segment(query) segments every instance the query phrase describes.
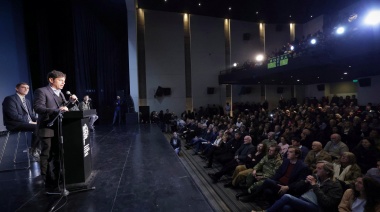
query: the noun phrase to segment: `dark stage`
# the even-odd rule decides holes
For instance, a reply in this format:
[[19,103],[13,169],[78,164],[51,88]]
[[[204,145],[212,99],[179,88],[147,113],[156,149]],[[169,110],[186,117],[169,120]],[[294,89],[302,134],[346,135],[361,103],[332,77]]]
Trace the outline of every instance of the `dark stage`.
[[[148,211],[215,211],[195,184],[189,173],[174,152],[161,130],[155,125],[145,124],[147,125],[123,125],[115,127],[109,126],[98,126],[95,133],[91,133],[92,174],[87,186],[97,188],[89,191],[74,193],[72,192],[62,200],[56,209],[65,204],[58,211]],[[37,162],[31,162],[30,169],[0,172],[0,211],[49,211],[54,203],[59,199],[61,195],[47,195],[39,177],[39,168]],[[0,169],[6,169],[13,168],[13,154],[16,143],[16,134],[12,134],[4,153]],[[26,149],[25,144],[21,140],[17,160],[27,160],[27,154],[21,150]],[[0,148],[2,147],[6,136],[2,135],[0,139]],[[25,167],[28,163],[19,163],[16,167]],[[71,154],[66,151],[66,156]]]

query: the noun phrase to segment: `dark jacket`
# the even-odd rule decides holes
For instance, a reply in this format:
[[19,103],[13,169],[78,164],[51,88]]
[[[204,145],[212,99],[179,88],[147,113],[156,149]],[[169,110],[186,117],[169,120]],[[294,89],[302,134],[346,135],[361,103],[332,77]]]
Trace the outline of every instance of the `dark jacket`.
[[[298,160],[297,161],[289,179],[288,185],[289,189],[289,193],[293,193],[292,194],[296,191],[298,191],[297,184],[298,181],[305,180],[308,175],[312,173],[311,172],[307,165],[302,162],[304,161]],[[285,158],[283,162],[279,168],[277,170],[275,174],[271,179],[276,180],[274,181],[279,181],[280,178],[284,176],[288,167],[290,163],[290,159]]]
[[238,156],[238,160],[244,162],[247,157],[247,156],[251,151],[253,147],[254,149],[254,146],[250,143],[246,143],[248,144],[242,144],[239,149],[235,152],[235,156]]
[[8,130],[12,130],[17,128],[19,125],[24,124],[29,122],[28,119],[28,112],[32,120],[32,121],[36,122],[36,118],[31,107],[31,104],[28,99],[25,99],[28,110],[29,111],[27,112],[25,108],[24,109],[23,104],[20,98],[17,94],[13,94],[15,95],[7,96],[2,103],[3,107],[3,116],[4,124]]
[[313,191],[317,197],[318,205],[324,212],[333,212],[338,211],[338,206],[341,200],[343,193],[343,191],[339,182],[340,181],[334,181],[329,179],[322,183],[319,187],[317,184],[313,186],[312,186],[304,181],[305,180],[301,181],[297,184],[297,187],[301,189],[303,194],[309,190],[309,189],[313,189]]

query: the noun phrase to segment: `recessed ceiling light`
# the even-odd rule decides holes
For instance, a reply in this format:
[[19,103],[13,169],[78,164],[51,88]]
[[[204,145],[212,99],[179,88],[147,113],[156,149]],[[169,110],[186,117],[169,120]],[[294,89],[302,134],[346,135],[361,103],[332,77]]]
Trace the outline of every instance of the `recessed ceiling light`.
[[316,77],[319,79],[321,77]]
[[351,68],[350,64],[348,67]]
[[293,76],[290,77],[293,78]]
[[343,80],[343,77],[340,79]]
[[198,6],[201,6],[201,3],[198,3]]
[[297,79],[297,83],[298,82],[301,80]]
[[258,13],[260,12],[256,11],[256,15],[258,15]]
[[313,18],[312,14],[310,17]]
[[231,10],[233,8],[230,7],[227,9]]
[[344,71],[344,75],[347,75],[349,73],[345,72]]
[[292,16],[293,15],[289,15],[290,19]]

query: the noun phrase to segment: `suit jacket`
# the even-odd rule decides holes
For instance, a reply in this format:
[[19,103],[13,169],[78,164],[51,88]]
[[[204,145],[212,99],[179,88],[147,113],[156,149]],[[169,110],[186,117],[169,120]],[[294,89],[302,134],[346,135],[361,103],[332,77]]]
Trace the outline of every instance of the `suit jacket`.
[[[307,176],[307,175],[311,174],[311,172],[308,167],[303,161],[299,159],[295,164],[295,165],[290,176],[289,181],[287,186],[289,187],[289,193],[294,192],[298,190],[297,186],[297,182],[301,180],[305,180]],[[279,168],[277,169],[275,175],[271,178],[276,181],[277,181],[282,177],[284,176],[288,167],[290,163],[290,159],[284,158],[283,162]]]
[[15,95],[7,96],[2,103],[3,107],[3,116],[4,124],[8,130],[12,130],[17,128],[19,125],[24,124],[29,122],[28,119],[28,112],[31,118],[34,123],[36,121],[36,117],[31,107],[31,102],[27,99],[25,99],[28,111],[26,110],[23,106],[23,104],[20,98],[17,94],[13,94]]
[[[34,100],[34,106],[35,110],[39,115],[38,119],[39,137],[54,137],[54,131],[56,128],[57,124],[52,125],[54,126],[48,127],[47,124],[50,123],[60,112],[59,108],[61,106],[55,97],[55,93],[49,85],[48,86],[37,89],[34,94],[35,99]],[[67,101],[61,91],[60,96],[62,98],[63,104],[67,104]],[[70,104],[66,107],[71,108],[76,104]]]

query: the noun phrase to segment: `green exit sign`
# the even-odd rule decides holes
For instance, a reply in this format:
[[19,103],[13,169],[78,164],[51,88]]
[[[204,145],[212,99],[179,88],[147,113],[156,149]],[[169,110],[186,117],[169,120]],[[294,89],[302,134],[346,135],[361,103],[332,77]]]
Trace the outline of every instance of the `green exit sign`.
[[357,83],[359,81],[355,79],[355,80],[352,81],[355,83]]

